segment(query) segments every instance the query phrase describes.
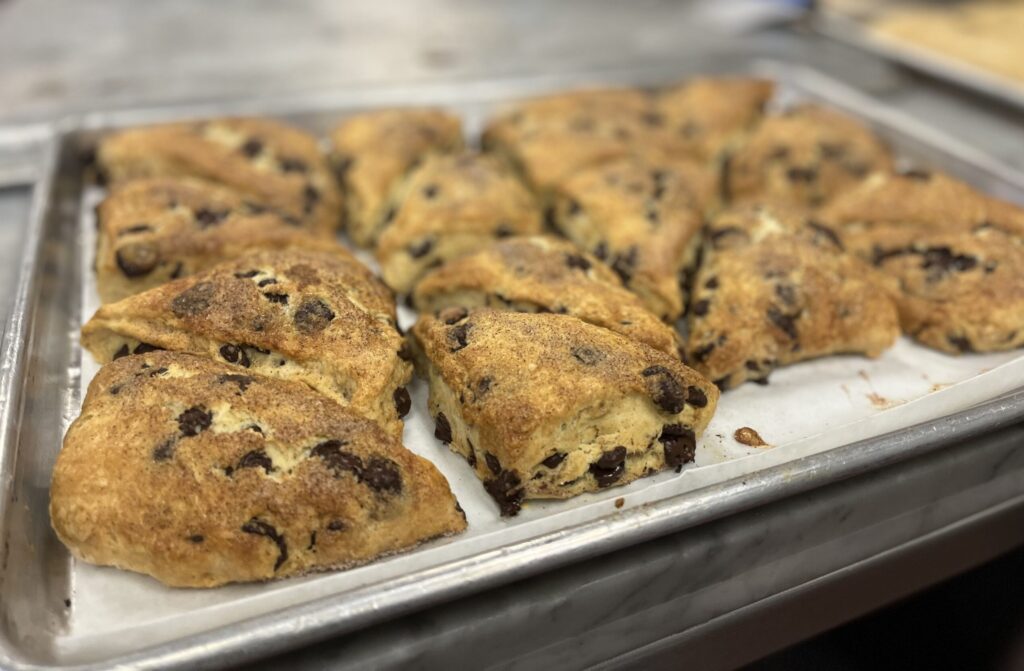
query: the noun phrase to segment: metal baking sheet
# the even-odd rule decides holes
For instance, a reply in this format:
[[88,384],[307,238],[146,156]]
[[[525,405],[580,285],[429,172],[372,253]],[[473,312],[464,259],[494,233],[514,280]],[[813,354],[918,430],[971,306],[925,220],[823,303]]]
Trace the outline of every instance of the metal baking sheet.
[[901,41],[872,32],[869,23],[828,10],[820,10],[817,15],[814,25],[819,32],[831,38],[851,45],[941,80],[947,81],[993,99],[1019,107],[1024,109],[1024,83],[993,72],[927,47]]
[[[1024,416],[1024,359],[1019,352],[951,357],[901,341],[881,358],[833,357],[774,372],[769,388],[747,385],[726,394],[698,452],[698,463],[679,475],[669,472],[566,502],[530,503],[518,518],[502,519],[465,463],[433,439],[422,381],[412,387],[414,408],[406,427],[405,444],[439,465],[468,514],[469,532],[357,569],[271,583],[202,590],[169,589],[144,576],[75,562],[51,532],[47,511],[49,475],[65,429],[78,412],[83,391],[97,367],[78,345],[78,330],[97,305],[91,267],[94,239],[92,207],[102,194],[82,183],[77,152],[104,130],[152,121],[238,113],[274,114],[320,133],[352,110],[383,105],[432,103],[449,106],[464,115],[469,135],[475,135],[494,106],[527,95],[589,83],[665,84],[692,73],[676,64],[645,69],[521,80],[378,89],[270,103],[229,105],[97,114],[57,123],[35,190],[32,217],[0,373],[0,440],[0,536],[4,539],[0,573],[0,666],[7,668],[105,668],[114,663],[163,668],[227,665],[358,628],[426,606],[632,544],[906,458]],[[998,196],[1024,203],[1024,179],[996,162],[813,71],[775,63],[756,62],[745,69],[774,78],[782,86],[777,105],[802,99],[825,102],[867,121],[904,157],[949,171]],[[775,447],[747,449],[731,439],[733,430],[750,425]],[[412,313],[402,312],[403,327],[410,324]]]

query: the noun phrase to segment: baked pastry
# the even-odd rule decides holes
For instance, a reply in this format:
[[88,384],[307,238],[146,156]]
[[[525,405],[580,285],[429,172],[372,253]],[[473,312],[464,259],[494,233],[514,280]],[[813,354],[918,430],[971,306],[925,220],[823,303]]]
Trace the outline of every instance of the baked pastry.
[[102,364],[125,355],[159,349],[187,352],[226,362],[259,374],[300,381],[381,424],[392,435],[401,436],[401,417],[409,410],[409,397],[404,387],[411,378],[412,366],[399,355],[404,342],[396,327],[394,300],[388,290],[361,263],[324,252],[294,250],[277,252],[258,252],[226,262],[209,270],[101,307],[82,329],[82,343]]
[[705,161],[716,161],[743,138],[757,123],[774,92],[774,84],[767,80],[742,77],[697,77],[662,91],[657,98],[657,109],[669,131],[679,137],[685,144],[684,153]]
[[455,152],[463,147],[461,123],[458,117],[438,109],[424,108],[379,110],[358,114],[343,121],[331,134],[332,147],[331,160],[345,193],[346,231],[351,239],[360,246],[372,246],[388,215],[389,208],[394,206],[393,194],[410,171],[430,155]]
[[[748,380],[764,382],[775,367],[831,354],[859,353],[874,357],[892,345],[900,333],[897,309],[868,265],[853,256],[841,253],[834,235],[813,220],[800,225],[800,218],[786,212],[778,214],[765,207],[747,207],[724,213],[711,229],[705,261],[696,277],[688,317],[689,327],[687,363],[726,390]],[[716,237],[716,230],[731,232]]]
[[476,249],[497,237],[537,234],[541,231],[541,219],[532,196],[500,162],[489,156],[465,153],[457,155],[430,156],[409,178],[396,198],[398,205],[390,222],[380,235],[376,251],[385,283],[400,294],[409,293],[417,281],[427,270],[455,257]]
[[689,269],[696,265],[702,223],[701,208],[695,195],[704,192],[701,183],[687,180],[681,172],[670,167],[655,167],[636,159],[623,159],[580,171],[558,188],[554,205],[554,225],[570,240],[611,265],[627,287],[639,296],[650,310],[661,319],[674,320],[682,314],[684,297],[681,286]]
[[342,202],[340,192],[325,157],[320,151],[316,138],[301,130],[270,119],[254,118],[223,118],[127,129],[108,136],[99,145],[97,156],[102,177],[111,184],[144,177],[197,177],[225,185],[258,203],[276,208],[295,217],[309,221],[313,228],[330,231],[339,227]]
[[803,105],[778,115],[766,117],[741,146],[728,157],[723,167],[722,182],[723,197],[736,202],[753,201],[794,206],[817,207],[863,180],[869,173],[891,168],[891,156],[885,145],[869,130],[858,122],[835,111],[812,105]]
[[430,462],[413,454],[372,422],[297,383],[241,373],[234,367],[185,354],[154,352],[124,358],[103,367],[91,383],[81,413],[69,429],[52,475],[49,509],[54,530],[73,555],[86,562],[142,572],[175,587],[212,587],[227,583],[268,580],[354,566],[466,529],[465,517],[443,477]]
[[672,355],[677,355],[679,343],[677,333],[646,309],[638,297],[623,288],[615,273],[591,255],[578,249],[571,242],[548,236],[531,236],[502,239],[480,250],[454,260],[427,274],[417,285],[413,295],[414,306],[421,312],[436,313],[448,307],[474,308],[483,306],[522,312],[549,312],[569,315],[616,332]]
[[430,389],[429,408],[436,421],[435,436],[467,459],[504,515],[516,515],[524,498],[565,498],[613,485],[624,484],[667,467],[679,469],[694,458],[696,442],[713,414],[719,396],[716,387],[675,358],[618,334],[565,315],[519,313],[481,308],[471,312],[453,307],[436,317],[423,315],[413,330],[422,352]]
[[301,248],[328,250],[348,257],[348,252],[335,243],[331,235],[302,226],[299,219],[245,199],[230,189],[192,178],[151,178],[131,181],[114,188],[97,209],[99,231],[96,266],[99,295],[104,302],[112,302],[171,280],[190,275],[252,250]]

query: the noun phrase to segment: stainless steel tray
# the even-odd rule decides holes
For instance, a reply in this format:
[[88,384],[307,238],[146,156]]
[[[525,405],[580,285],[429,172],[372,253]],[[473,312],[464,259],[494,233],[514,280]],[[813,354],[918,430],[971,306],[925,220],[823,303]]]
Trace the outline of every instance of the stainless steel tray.
[[946,55],[936,50],[873,34],[864,22],[829,10],[822,10],[817,13],[814,23],[816,29],[828,37],[872,53],[935,78],[949,82],[1001,102],[1024,108],[1024,83]]
[[[468,508],[471,523],[486,525],[490,533],[450,540],[358,570],[290,581],[201,592],[163,589],[145,577],[75,564],[50,530],[47,510],[49,474],[67,424],[76,414],[89,366],[78,347],[77,332],[88,306],[90,239],[87,222],[91,195],[81,180],[79,151],[99,133],[118,127],[159,120],[230,113],[274,114],[319,131],[352,109],[390,104],[437,103],[460,109],[473,133],[493,105],[534,93],[592,82],[665,83],[689,74],[686,67],[676,65],[525,80],[411,86],[315,96],[296,100],[98,114],[63,120],[48,129],[44,159],[38,170],[13,318],[5,335],[0,373],[0,532],[3,542],[0,558],[0,665],[6,668],[207,667],[228,665],[353,630],[421,608],[617,549],[890,464],[1024,418],[1024,391],[1011,391],[1022,381],[981,375],[924,399],[882,412],[868,412],[863,420],[797,440],[751,459],[725,463],[711,485],[696,478],[669,474],[570,503],[533,505],[517,520],[500,522]],[[970,148],[882,107],[810,69],[759,61],[748,68],[780,81],[786,96],[824,101],[866,120],[905,156],[942,167],[998,195],[1024,202],[1024,179]],[[480,490],[473,477],[441,463],[461,499]],[[126,625],[163,611],[177,615],[137,628]],[[441,449],[429,453],[437,462],[448,458]],[[610,504],[619,496],[628,499],[622,510]],[[936,353],[935,366],[954,366]],[[422,388],[415,402],[422,416]],[[103,629],[114,621],[126,626]]]

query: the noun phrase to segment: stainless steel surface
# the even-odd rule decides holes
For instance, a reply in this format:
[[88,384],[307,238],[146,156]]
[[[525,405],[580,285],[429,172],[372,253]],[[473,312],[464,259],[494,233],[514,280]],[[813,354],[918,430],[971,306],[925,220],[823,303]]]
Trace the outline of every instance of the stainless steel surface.
[[868,26],[857,20],[830,11],[823,11],[818,14],[815,26],[826,36],[852,45],[926,74],[952,83],[993,99],[1024,109],[1024,83],[997,74],[929,48],[908,43],[899,42],[894,39],[872,34]]
[[[65,553],[49,531],[46,507],[48,478],[63,423],[71,411],[79,358],[73,335],[79,322],[78,274],[84,256],[73,245],[81,191],[77,152],[90,133],[116,124],[227,111],[225,106],[108,115],[98,114],[63,121],[47,153],[36,194],[15,307],[17,312],[5,345],[0,391],[5,399],[0,450],[4,491],[0,493],[0,534],[5,540],[2,580],[4,630],[2,662],[17,668],[34,668],[55,651],[46,649],[62,626],[66,612],[54,607],[68,591]],[[954,416],[803,459],[750,476],[647,505],[390,580],[119,657],[116,661],[147,666],[191,666],[236,662],[355,629],[420,608],[622,548],[936,450],[951,440],[964,440],[1024,417],[1024,392],[1016,393]],[[1021,181],[981,154],[850,93],[812,72],[776,65],[769,69],[793,86],[865,116],[905,152],[936,163],[995,190],[1020,194]],[[461,101],[515,95],[581,81],[579,76],[396,89],[343,96],[321,96],[274,105],[244,104],[229,109],[302,114],[303,121],[316,127],[326,114],[353,105],[417,100],[416,91],[425,99]],[[678,66],[664,68],[592,73],[586,79],[665,81],[684,74]]]

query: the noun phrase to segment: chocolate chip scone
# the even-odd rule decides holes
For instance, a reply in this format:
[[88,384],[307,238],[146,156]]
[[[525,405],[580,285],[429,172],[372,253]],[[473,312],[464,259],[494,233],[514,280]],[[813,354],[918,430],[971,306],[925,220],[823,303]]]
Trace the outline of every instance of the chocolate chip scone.
[[891,168],[891,157],[887,148],[872,132],[855,120],[832,110],[806,104],[779,115],[766,117],[741,146],[730,155],[723,167],[722,180],[723,197],[734,202],[755,201],[794,206],[817,207],[858,183],[870,173]]
[[673,355],[678,354],[679,338],[675,331],[647,310],[638,297],[623,288],[615,273],[591,255],[578,249],[571,242],[548,236],[504,238],[480,250],[449,262],[425,276],[416,287],[413,297],[416,309],[422,312],[435,313],[450,307],[474,308],[483,306],[522,312],[549,312],[569,315],[611,330]]
[[185,354],[157,352],[124,358],[103,367],[91,383],[81,413],[69,429],[52,475],[49,510],[54,530],[73,555],[86,562],[141,572],[175,587],[213,587],[227,583],[269,580],[358,565],[466,529],[465,517],[443,477],[432,464],[410,452],[376,424],[297,383],[241,373],[234,367]]
[[[790,213],[775,213],[761,206],[724,213],[712,228],[706,257],[694,283],[693,296],[688,315],[689,333],[686,362],[725,390],[749,380],[764,382],[776,367],[831,354],[858,353],[873,357],[891,346],[900,333],[897,309],[868,265],[838,249],[835,237],[813,221],[801,226],[799,218]],[[715,237],[715,228],[732,232]]]
[[985,227],[972,231],[921,234],[909,240],[903,227],[892,226],[874,229],[872,236],[872,262],[889,280],[890,291],[898,305],[902,327],[909,335],[925,345],[950,353],[1001,351],[1024,346],[1024,244],[1021,239],[994,228]]
[[581,171],[558,188],[554,208],[554,223],[566,237],[611,265],[627,287],[641,298],[647,307],[661,319],[674,320],[683,312],[684,299],[681,283],[690,268],[696,263],[703,220],[698,202],[694,195],[701,190],[672,167],[655,167],[637,159],[624,159]]
[[177,280],[100,308],[82,330],[82,344],[102,363],[133,353],[162,349],[192,353],[223,361],[259,374],[300,381],[381,424],[391,435],[402,435],[402,418],[410,408],[409,396],[404,387],[412,375],[412,365],[402,357],[404,340],[396,328],[394,301],[389,291],[359,262],[321,251],[256,252],[224,263],[189,278]]
[[470,313],[454,307],[436,317],[423,316],[414,328],[430,387],[429,409],[436,422],[436,437],[467,458],[504,515],[516,515],[523,499],[565,498],[613,485],[624,484],[667,467],[679,469],[694,458],[696,443],[714,412],[718,398],[717,388],[677,359],[611,331],[565,315],[518,313],[481,308]]
[[224,118],[202,121],[161,125],[123,130],[107,137],[100,144],[97,154],[101,173],[108,182],[114,183],[145,177],[197,177],[222,184],[261,204],[275,207],[295,217],[311,222],[313,227],[328,231],[336,229],[340,224],[342,205],[341,195],[326,158],[320,151],[316,138],[306,132],[269,119],[253,118]]
[[245,199],[230,189],[192,178],[150,178],[130,181],[114,189],[97,209],[99,232],[96,266],[99,295],[104,302],[115,301],[174,279],[185,277],[252,250],[301,248],[330,250],[339,255],[350,256],[328,234],[302,227],[298,219]]
[[742,139],[762,116],[765,106],[774,93],[774,84],[768,80],[740,77],[699,77],[662,91],[657,98],[657,110],[664,118],[668,130],[681,138],[687,154],[706,161],[715,161]]
[[345,193],[346,222],[345,229],[351,239],[360,246],[372,246],[388,215],[388,209],[392,206],[394,193],[408,173],[429,155],[455,152],[463,147],[461,123],[458,117],[438,109],[422,108],[378,110],[359,114],[345,120],[331,134],[332,147],[331,160]]
[[385,283],[400,294],[409,293],[417,282],[429,269],[480,247],[499,237],[538,234],[541,230],[541,217],[532,196],[503,164],[492,156],[466,153],[457,155],[430,156],[409,178],[400,190],[393,216],[379,238],[376,253]]

